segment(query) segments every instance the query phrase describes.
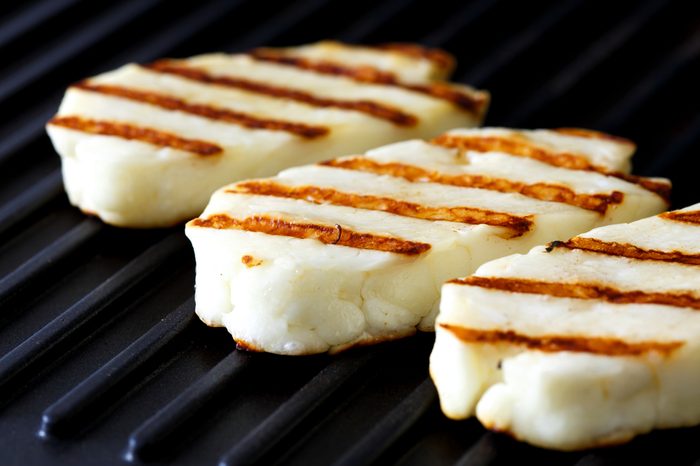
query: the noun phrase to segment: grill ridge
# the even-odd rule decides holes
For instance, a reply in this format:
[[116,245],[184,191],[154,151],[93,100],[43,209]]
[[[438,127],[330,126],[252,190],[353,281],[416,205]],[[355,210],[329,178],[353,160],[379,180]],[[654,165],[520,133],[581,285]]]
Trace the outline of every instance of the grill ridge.
[[350,466],[360,464],[370,464],[374,462],[424,416],[428,409],[435,406],[437,399],[437,394],[431,379],[427,378],[412,392],[405,398],[374,428],[337,462],[333,466]]
[[666,3],[662,0],[649,0],[626,18],[614,29],[596,41],[575,60],[566,66],[523,103],[511,114],[505,118],[505,124],[509,126],[518,126],[526,123],[527,118],[538,112],[547,104],[559,98],[578,83],[580,79],[601,63],[626,42],[661,10]]
[[222,393],[247,370],[251,363],[252,356],[239,351],[232,352],[203,377],[150,418],[131,434],[124,458],[128,461],[149,460],[162,455],[168,450],[172,448],[171,440],[178,434],[178,430],[201,409]]
[[[95,290],[0,359],[0,393],[6,395],[15,391],[27,373],[33,369],[44,357],[57,358],[61,355],[51,350],[62,342],[76,334],[84,333],[90,323],[97,319],[103,318],[114,301],[142,285],[142,280],[153,273],[175,254],[183,251],[184,239],[179,235],[172,233],[169,237],[153,246],[131,262]],[[103,228],[101,224],[91,222],[80,225],[97,225],[85,228],[89,232],[95,229]],[[34,257],[30,263],[40,259]]]
[[314,410],[349,381],[365,370],[373,361],[374,354],[364,353],[357,356],[353,356],[332,362],[323,369],[245,437],[236,444],[236,446],[223,455],[219,463],[220,466],[230,466],[248,464],[256,464],[278,445],[291,435],[297,426],[313,414]]
[[81,418],[88,417],[96,407],[106,402],[105,398],[117,388],[133,378],[134,373],[159,355],[162,350],[192,327],[196,320],[192,310],[195,301],[191,298],[163,319],[111,360],[96,371],[68,393],[45,410],[42,415],[41,425],[38,432],[39,437],[59,436],[76,432]]
[[56,241],[24,263],[13,272],[5,276],[0,282],[0,304],[4,304],[24,287],[44,274],[58,262],[65,260],[69,256],[75,254],[79,248],[84,248],[86,244],[97,236],[103,229],[102,225],[92,220],[85,220]]

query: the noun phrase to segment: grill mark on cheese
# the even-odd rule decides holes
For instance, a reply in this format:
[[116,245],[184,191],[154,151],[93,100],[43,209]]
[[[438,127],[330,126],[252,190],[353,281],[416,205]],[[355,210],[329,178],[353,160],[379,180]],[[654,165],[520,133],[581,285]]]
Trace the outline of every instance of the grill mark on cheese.
[[670,183],[663,181],[646,178],[640,176],[622,173],[612,172],[607,174],[631,183],[636,184],[641,187],[656,194],[663,199],[666,203],[670,203],[671,187]]
[[257,81],[229,76],[216,76],[199,69],[172,63],[168,61],[159,61],[142,66],[152,71],[173,75],[203,83],[239,89],[249,92],[261,94],[271,97],[289,99],[317,107],[332,107],[364,113],[373,117],[389,121],[399,126],[414,126],[419,122],[417,117],[389,105],[369,100],[342,100],[320,97],[304,91],[272,85]]
[[329,129],[321,126],[313,126],[305,124],[280,120],[256,117],[246,113],[200,104],[193,104],[174,97],[154,92],[134,89],[120,86],[80,82],[71,87],[86,91],[118,97],[152,105],[169,110],[180,111],[213,120],[217,120],[235,124],[252,129],[259,129],[288,132],[306,139],[310,139],[329,134]]
[[92,134],[118,137],[129,140],[135,140],[163,147],[168,147],[205,156],[217,155],[223,152],[223,148],[213,143],[195,139],[188,139],[166,132],[146,127],[112,121],[90,119],[77,116],[57,116],[48,121],[49,125],[57,126]]
[[549,244],[546,251],[550,251],[555,248],[565,248],[573,250],[579,250],[613,256],[617,256],[637,260],[650,260],[668,262],[690,265],[700,265],[700,254],[690,254],[675,250],[671,251],[651,250],[638,247],[628,243],[609,242],[594,238],[582,237],[575,237],[565,242],[556,241]]
[[551,130],[561,134],[591,139],[607,140],[610,141],[628,145],[636,148],[636,144],[631,140],[621,137],[598,131],[588,129],[567,127],[565,128],[555,128]]
[[556,166],[571,169],[605,172],[605,169],[593,165],[585,156],[569,152],[552,150],[538,145],[519,135],[500,136],[494,135],[472,135],[468,136],[460,135],[442,134],[430,142],[444,147],[481,152],[503,152],[513,155],[535,159]]
[[546,295],[561,298],[567,298],[604,301],[617,304],[654,304],[696,309],[700,311],[700,298],[690,293],[676,292],[647,292],[639,290],[623,291],[605,285],[594,283],[564,283],[541,281],[532,279],[497,277],[470,276],[466,278],[454,279],[448,282],[453,284],[473,286],[516,293]]
[[700,225],[700,211],[672,211],[670,212],[666,212],[659,215],[663,219],[685,223]]
[[237,184],[225,192],[272,196],[286,198],[297,199],[318,204],[328,204],[363,209],[380,211],[402,216],[434,221],[446,221],[470,224],[483,224],[507,228],[511,233],[509,237],[518,237],[530,230],[533,222],[528,217],[524,217],[472,207],[433,207],[386,197],[343,192],[334,189],[314,186],[288,186],[270,181],[250,181]]
[[345,246],[360,249],[374,250],[412,256],[422,254],[431,248],[430,244],[411,241],[396,237],[357,232],[339,225],[329,225],[304,221],[297,221],[260,215],[238,219],[222,214],[217,214],[206,218],[198,218],[191,221],[190,226],[219,229],[230,229],[241,230],[279,236],[284,236],[302,239],[315,239],[325,244]]
[[580,194],[565,186],[547,183],[539,183],[529,184],[502,178],[495,178],[483,175],[465,174],[446,174],[412,165],[395,162],[382,163],[362,157],[346,159],[335,159],[321,163],[322,165],[402,178],[412,182],[430,182],[454,186],[491,190],[506,193],[518,193],[528,197],[540,200],[563,203],[604,214],[610,206],[621,203],[625,195],[617,190],[607,194]]
[[538,145],[519,135],[503,136],[487,136],[475,135],[465,136],[446,134],[442,134],[430,142],[443,147],[480,152],[502,152],[512,155],[530,158],[555,166],[574,170],[593,171],[608,176],[612,176],[637,185],[658,195],[668,203],[670,195],[670,185],[665,182],[607,170],[606,168],[594,165],[583,155],[569,152],[552,150]]
[[326,75],[343,76],[359,82],[391,86],[427,95],[436,98],[448,101],[453,104],[476,115],[480,115],[484,113],[487,101],[486,93],[471,93],[460,90],[447,83],[436,82],[428,84],[415,84],[401,83],[395,74],[366,65],[349,67],[334,62],[323,60],[312,60],[301,57],[295,57],[264,49],[257,49],[248,54],[254,59],[293,67]]
[[441,323],[440,327],[444,328],[466,343],[485,344],[507,344],[527,347],[528,349],[546,352],[580,352],[611,356],[639,356],[651,352],[656,352],[667,356],[684,345],[682,341],[661,342],[655,341],[648,341],[630,342],[615,338],[559,335],[548,335],[530,336],[510,330],[489,330],[468,328],[456,325]]
[[453,56],[441,49],[425,47],[417,44],[405,43],[387,43],[383,44],[374,45],[374,48],[400,53],[410,57],[424,58],[429,60],[441,68],[448,70],[450,70],[454,67],[455,63]]

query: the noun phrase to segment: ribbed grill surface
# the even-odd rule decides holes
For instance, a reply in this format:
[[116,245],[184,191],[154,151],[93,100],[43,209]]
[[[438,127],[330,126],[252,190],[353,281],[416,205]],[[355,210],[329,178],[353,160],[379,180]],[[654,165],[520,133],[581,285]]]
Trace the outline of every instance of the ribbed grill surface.
[[222,50],[237,51],[261,45],[286,45],[328,38],[358,42],[414,41],[448,49],[460,60],[455,79],[491,90],[494,99],[487,124],[531,127],[584,126],[620,134],[637,141],[636,173],[670,177],[674,183],[674,208],[700,201],[696,180],[700,147],[700,94],[697,90],[700,64],[700,25],[696,2],[658,0],[591,2],[581,0],[437,2],[433,0],[256,2],[251,0],[201,0],[197,2],[41,0],[2,3],[0,16],[0,254],[0,465],[149,463],[186,465],[287,464],[374,464],[429,465],[556,464],[575,465],[693,463],[700,460],[700,451],[693,442],[699,428],[653,433],[622,447],[567,455],[536,449],[483,430],[476,421],[452,422],[441,416],[427,370],[431,334],[333,357],[284,358],[236,351],[226,331],[208,329],[192,315],[193,258],[181,229],[170,231],[133,231],[110,228],[70,207],[62,190],[58,159],[42,129],[55,110],[67,84],[128,62]]

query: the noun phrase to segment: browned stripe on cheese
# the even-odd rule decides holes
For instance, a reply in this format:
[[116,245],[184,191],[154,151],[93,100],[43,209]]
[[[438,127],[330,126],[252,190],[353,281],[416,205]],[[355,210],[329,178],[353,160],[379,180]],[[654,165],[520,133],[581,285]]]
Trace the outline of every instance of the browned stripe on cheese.
[[386,43],[373,46],[376,48],[400,53],[410,57],[424,58],[432,62],[441,68],[448,70],[452,70],[455,65],[455,60],[453,56],[447,52],[441,49],[425,47],[417,44],[407,43]]
[[468,328],[456,325],[442,323],[438,326],[449,331],[461,340],[467,343],[482,344],[505,344],[523,346],[529,349],[547,352],[580,352],[611,356],[637,356],[652,352],[660,353],[666,356],[683,346],[683,342],[679,341],[660,342],[656,341],[648,341],[630,342],[615,338],[559,335],[544,335],[532,336],[519,333],[512,330],[503,330],[495,329],[491,330]]
[[329,129],[321,126],[313,126],[305,124],[273,119],[255,117],[249,114],[202,104],[188,103],[178,98],[154,92],[134,89],[121,86],[80,82],[71,87],[91,92],[114,96],[152,105],[165,109],[179,111],[214,120],[218,120],[243,126],[247,128],[289,132],[303,138],[311,139],[325,135],[329,133]]
[[175,75],[184,78],[204,83],[239,89],[272,97],[288,99],[317,107],[332,107],[364,113],[373,117],[386,120],[400,126],[414,126],[419,122],[417,117],[389,105],[367,100],[340,100],[315,96],[307,92],[290,88],[276,86],[257,81],[229,76],[219,76],[212,75],[202,70],[170,62],[166,60],[148,64],[144,66],[152,71]]
[[117,137],[130,140],[136,140],[158,146],[168,147],[205,156],[220,154],[224,150],[219,146],[209,142],[193,139],[188,139],[166,132],[150,128],[132,125],[132,124],[110,121],[89,119],[76,116],[58,116],[48,121],[49,125],[58,126],[87,133]]
[[632,147],[636,147],[636,144],[631,140],[621,137],[598,131],[580,128],[564,127],[566,128],[555,128],[551,130],[561,134],[585,138],[592,139],[606,140],[622,144],[628,145]]
[[650,260],[677,263],[689,265],[700,265],[700,254],[690,254],[675,250],[671,251],[651,250],[638,247],[628,243],[609,242],[594,238],[582,237],[575,237],[565,242],[556,241],[549,244],[546,250],[550,251],[555,248],[563,248],[579,250],[638,260]]
[[669,204],[672,185],[669,182],[661,180],[657,180],[629,174],[613,172],[608,174],[631,183],[636,184],[645,189],[656,194]]
[[659,217],[665,219],[679,222],[700,225],[700,211],[673,211],[660,214]]
[[556,166],[571,169],[605,172],[605,169],[595,166],[583,155],[564,151],[557,151],[542,147],[519,135],[500,136],[494,135],[455,135],[447,133],[439,136],[430,142],[444,147],[481,152],[503,152],[513,155],[535,159]]
[[547,295],[560,298],[567,298],[605,301],[617,304],[654,304],[690,308],[700,311],[700,298],[691,293],[677,292],[648,292],[637,290],[625,291],[597,283],[560,283],[518,278],[471,276],[470,277],[451,280],[449,283],[473,286],[517,293]]
[[502,152],[512,155],[530,158],[555,166],[576,170],[594,171],[608,176],[612,176],[640,186],[645,189],[658,195],[668,202],[670,194],[670,184],[664,181],[656,180],[610,171],[603,167],[593,165],[584,155],[563,151],[555,151],[538,145],[519,135],[504,136],[456,135],[446,133],[435,138],[430,142],[444,147],[481,152]]
[[325,60],[311,60],[306,58],[289,56],[269,49],[258,49],[251,52],[250,56],[255,59],[293,67],[328,75],[343,76],[359,82],[392,86],[448,101],[463,109],[480,116],[484,114],[488,100],[487,93],[481,92],[470,93],[459,89],[447,83],[437,82],[426,84],[415,84],[401,83],[393,73],[380,70],[374,67],[366,65],[352,67]]
[[234,229],[302,239],[315,239],[325,244],[345,246],[360,249],[374,250],[412,256],[421,254],[429,250],[431,246],[426,243],[416,242],[394,237],[358,232],[341,226],[297,221],[259,215],[238,219],[222,214],[218,214],[205,218],[196,218],[187,225],[191,226],[220,229]]
[[509,237],[521,236],[532,227],[532,220],[526,217],[521,217],[505,213],[470,207],[433,207],[396,199],[385,197],[342,192],[334,189],[314,186],[287,186],[271,181],[260,180],[239,183],[225,192],[272,196],[302,200],[319,204],[329,204],[363,209],[380,211],[402,216],[434,221],[446,221],[470,224],[483,224],[507,228],[510,232]]
[[580,194],[568,187],[549,183],[540,183],[528,184],[501,178],[495,178],[483,175],[465,174],[447,174],[422,168],[417,166],[394,162],[382,163],[363,157],[353,157],[355,158],[336,159],[321,163],[322,165],[397,177],[413,182],[431,182],[455,186],[484,189],[507,193],[518,193],[528,197],[540,200],[563,203],[604,214],[609,206],[621,203],[624,198],[624,194],[615,190],[609,194]]

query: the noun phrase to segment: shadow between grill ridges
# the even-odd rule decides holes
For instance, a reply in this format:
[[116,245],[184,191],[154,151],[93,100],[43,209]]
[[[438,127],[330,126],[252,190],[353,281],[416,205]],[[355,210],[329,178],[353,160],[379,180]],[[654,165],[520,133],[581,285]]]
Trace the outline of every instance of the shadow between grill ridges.
[[47,74],[69,58],[74,57],[86,49],[91,44],[98,42],[125,25],[136,16],[144,13],[158,4],[161,0],[134,0],[127,2],[121,2],[84,28],[80,30],[68,40],[58,43],[44,51],[41,59],[30,61],[7,78],[0,81],[0,102],[5,100],[39,78]]
[[45,177],[40,181],[10,201],[0,207],[0,237],[30,216],[41,207],[45,205],[63,193],[63,184],[60,170],[56,169]]
[[362,351],[357,354],[347,355],[341,359],[334,360],[309,381],[261,423],[242,439],[230,450],[222,456],[219,465],[226,466],[257,464],[294,433],[298,426],[315,414],[317,408],[330,398],[377,359],[377,355],[367,351]]
[[504,67],[521,53],[533,45],[555,25],[582,5],[583,0],[570,0],[558,2],[552,9],[546,11],[526,29],[509,40],[475,68],[459,76],[458,81],[470,83],[475,86],[482,86],[491,76]]
[[235,350],[213,367],[210,371],[146,421],[130,435],[124,457],[128,462],[147,461],[163,457],[172,449],[172,439],[180,434],[180,430],[187,421],[203,411],[239,377],[247,370],[251,364],[252,355]]
[[89,243],[104,231],[104,225],[100,222],[93,219],[85,219],[58,239],[33,256],[12,272],[0,280],[0,305],[3,305],[44,274],[81,250],[87,247]]
[[422,43],[429,46],[436,47],[442,46],[468,26],[472,24],[480,18],[490,10],[497,4],[497,0],[475,0],[466,3],[452,15],[442,23],[440,27],[423,38]]
[[0,47],[5,47],[18,38],[39,26],[48,19],[68,9],[79,2],[76,0],[44,0],[31,5],[28,9],[13,17],[8,21],[0,24]]
[[648,0],[616,26],[598,39],[572,62],[562,68],[560,72],[546,82],[511,113],[504,118],[502,124],[506,126],[517,126],[525,124],[527,119],[563,95],[577,84],[594,68],[626,43],[668,3],[664,0]]
[[62,354],[53,350],[67,340],[85,333],[95,321],[105,317],[114,302],[141,286],[145,281],[167,262],[187,250],[184,235],[180,232],[172,234],[148,249],[121,269],[101,285],[0,359],[0,399],[7,403],[15,394],[18,388],[26,381],[30,372],[35,373],[37,363],[59,358]]
[[339,39],[346,42],[357,42],[365,38],[378,29],[388,20],[410,6],[415,0],[386,0],[383,2],[378,2],[373,14],[363,17],[362,20],[351,25],[352,26],[338,35]]
[[383,418],[381,422],[366,435],[356,443],[354,447],[339,459],[333,466],[351,466],[363,464],[372,464],[404,435],[410,428],[414,426],[437,401],[437,393],[431,379],[427,378]]
[[605,117],[599,124],[600,128],[614,133],[647,101],[662,87],[680,73],[683,69],[700,55],[700,31],[695,34],[685,41],[663,60],[659,65],[654,67],[639,83],[635,85]]
[[95,407],[109,403],[108,397],[126,382],[133,380],[135,373],[154,359],[169,345],[188,330],[196,320],[194,312],[194,299],[190,298],[116,356],[44,411],[42,415],[41,425],[37,434],[43,438],[73,434],[83,427],[84,421],[91,413],[106,411]]

